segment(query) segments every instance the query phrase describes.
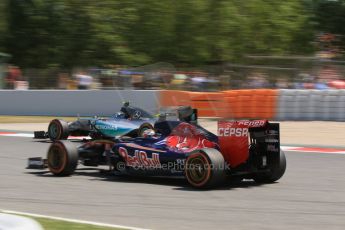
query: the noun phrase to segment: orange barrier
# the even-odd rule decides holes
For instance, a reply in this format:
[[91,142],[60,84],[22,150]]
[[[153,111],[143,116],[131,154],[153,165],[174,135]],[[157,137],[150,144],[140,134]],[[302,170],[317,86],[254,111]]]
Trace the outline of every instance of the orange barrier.
[[191,106],[198,109],[198,112],[199,116],[204,117],[223,117],[226,115],[227,111],[226,106],[224,106],[224,100],[223,93],[219,92],[218,93],[196,92],[190,92],[189,94],[191,101]]
[[264,89],[255,89],[251,90],[244,90],[224,91],[224,96],[228,110],[228,118],[243,119],[271,119],[275,117],[276,113],[276,109],[278,97],[278,90]]
[[160,107],[173,106],[179,106],[186,105],[190,105],[191,103],[189,95],[189,92],[185,91],[171,90],[163,90],[165,91],[160,91],[159,96],[159,103]]
[[251,90],[234,90],[218,92],[199,92],[177,91],[169,90],[160,92],[160,106],[164,107],[167,106],[174,106],[189,105],[198,109],[199,117],[217,117],[239,119],[271,119],[275,117],[277,104],[278,90],[263,89]]
[[203,92],[196,92],[180,91],[169,90],[165,91],[161,91],[159,96],[160,102],[160,107],[173,106],[181,106],[186,105],[191,106],[198,109],[198,115],[202,117],[224,117],[227,112],[226,106],[224,106],[224,100],[222,92],[213,93]]

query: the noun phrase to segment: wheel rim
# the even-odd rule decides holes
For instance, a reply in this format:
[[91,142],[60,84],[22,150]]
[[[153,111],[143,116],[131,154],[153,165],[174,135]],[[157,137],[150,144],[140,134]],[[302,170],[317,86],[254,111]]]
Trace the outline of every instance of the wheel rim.
[[55,173],[59,173],[62,172],[65,167],[67,158],[66,155],[65,151],[59,146],[55,145],[50,148],[47,161],[48,161],[48,166],[51,172]]
[[57,139],[59,137],[60,133],[59,125],[55,122],[52,122],[49,127],[49,136],[54,139]]
[[199,187],[199,186],[203,186],[209,180],[210,176],[210,165],[207,159],[203,154],[199,153],[198,153],[187,159],[186,166],[186,176],[188,181],[193,185]]

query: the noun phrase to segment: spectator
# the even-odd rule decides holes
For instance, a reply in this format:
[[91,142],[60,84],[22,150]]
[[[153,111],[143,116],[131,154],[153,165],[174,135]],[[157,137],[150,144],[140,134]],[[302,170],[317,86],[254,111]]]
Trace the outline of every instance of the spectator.
[[8,70],[5,79],[5,89],[15,89],[16,81],[18,81],[22,80],[22,73],[19,67],[10,65],[8,68]]
[[68,85],[69,77],[67,73],[60,73],[58,77],[58,89],[62,89],[64,90],[68,89]]
[[193,76],[191,79],[193,90],[199,91],[197,90],[204,91],[206,90],[208,80],[207,79],[207,74],[203,72],[195,72],[194,71]]
[[132,86],[136,89],[144,88],[143,87],[144,79],[144,76],[143,75],[138,73],[134,73],[133,75],[132,73],[131,80]]
[[80,73],[75,75],[77,81],[77,85],[79,90],[85,90],[90,89],[93,81],[93,77],[89,75],[88,75],[84,72],[80,72]]
[[329,88],[326,83],[327,82],[325,82],[322,80],[318,79],[316,83],[315,84],[315,89],[322,90],[329,89]]
[[178,73],[173,75],[174,77],[171,82],[171,85],[173,89],[178,89],[182,90],[185,85],[185,84],[188,79],[188,77],[184,74]]
[[320,71],[318,76],[320,80],[325,81],[323,82],[328,82],[341,79],[341,76],[338,71],[334,66],[328,65],[330,66],[323,66],[323,67]]
[[230,76],[225,74],[223,74],[219,76],[219,88],[222,90],[228,90],[230,87]]
[[276,81],[275,86],[275,88],[286,89],[290,88],[289,87],[289,82],[286,80],[288,79],[280,78]]

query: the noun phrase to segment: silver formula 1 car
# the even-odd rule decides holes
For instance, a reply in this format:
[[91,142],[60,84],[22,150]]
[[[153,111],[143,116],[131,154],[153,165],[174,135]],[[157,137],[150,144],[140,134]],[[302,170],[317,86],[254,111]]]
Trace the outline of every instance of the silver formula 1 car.
[[145,130],[152,129],[155,122],[157,121],[169,119],[170,120],[178,120],[190,123],[197,123],[197,110],[187,106],[182,106],[164,113],[155,116],[148,112],[140,108],[132,106],[127,102],[125,102],[120,111],[112,116],[107,118],[94,117],[86,118],[80,118],[72,122],[68,122],[58,119],[54,119],[49,123],[47,131],[34,131],[34,138],[42,139],[49,138],[53,141],[66,139],[71,136],[75,137],[88,136],[94,139],[114,138],[123,136],[134,137],[140,137]]

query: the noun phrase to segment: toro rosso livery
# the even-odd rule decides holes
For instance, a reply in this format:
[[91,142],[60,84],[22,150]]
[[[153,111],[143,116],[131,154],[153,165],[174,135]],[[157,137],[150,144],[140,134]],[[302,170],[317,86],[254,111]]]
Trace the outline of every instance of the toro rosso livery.
[[43,131],[35,131],[35,138],[49,138],[54,141],[67,139],[70,136],[89,136],[93,139],[106,138],[114,138],[122,136],[136,137],[141,136],[143,131],[147,129],[152,129],[155,122],[161,119],[165,119],[167,115],[173,115],[176,121],[178,119],[182,121],[192,122],[196,122],[197,116],[197,111],[188,106],[178,107],[174,114],[170,113],[161,114],[158,119],[148,112],[138,107],[130,106],[128,102],[125,102],[120,111],[109,118],[101,118],[97,117],[91,118],[80,118],[72,123],[57,119],[52,120],[49,124],[47,132]]
[[153,128],[145,130],[142,137],[90,140],[76,147],[69,141],[58,141],[51,144],[47,156],[47,166],[54,175],[61,176],[67,176],[73,174],[77,167],[78,163],[88,166],[108,165],[114,174],[150,176],[184,176],[191,186],[198,188],[208,188],[219,185],[228,178],[253,179],[260,183],[271,183],[281,178],[285,172],[286,164],[284,153],[280,150],[279,124],[269,122],[265,120],[257,120],[253,121],[219,121],[217,136],[198,125],[180,121],[159,121],[155,123]]

